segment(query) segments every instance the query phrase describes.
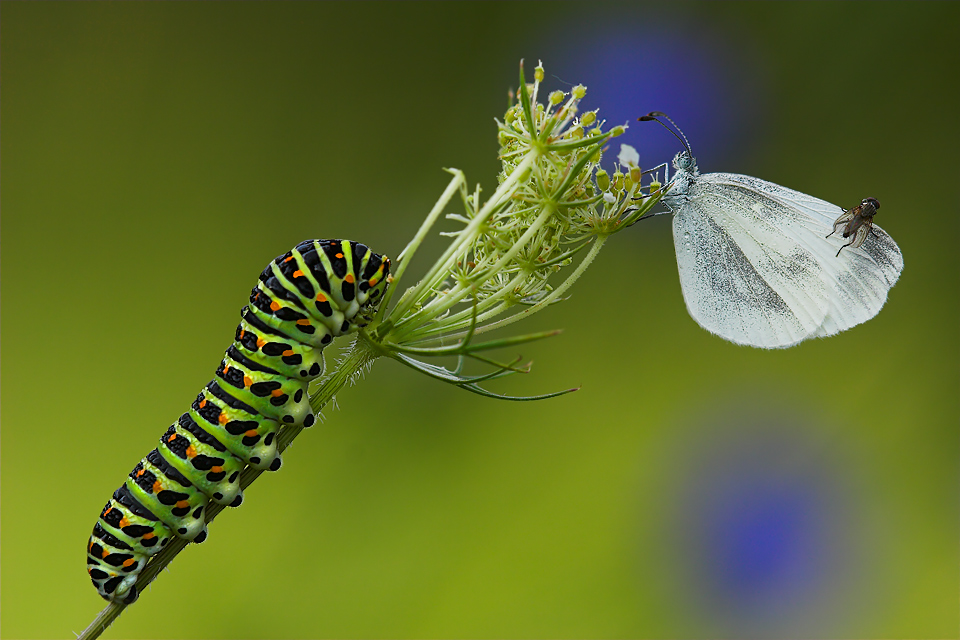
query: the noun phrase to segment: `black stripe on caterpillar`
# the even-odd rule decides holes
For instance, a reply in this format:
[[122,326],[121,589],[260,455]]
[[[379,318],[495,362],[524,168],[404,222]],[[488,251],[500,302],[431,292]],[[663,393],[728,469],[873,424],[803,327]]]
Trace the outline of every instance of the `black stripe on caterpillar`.
[[130,604],[139,597],[134,583],[149,558],[165,547],[174,535],[199,544],[208,536],[203,514],[209,501],[237,507],[243,500],[238,478],[245,466],[274,471],[282,466],[275,439],[281,424],[310,426],[315,422],[307,395],[307,383],[323,373],[322,349],[336,337],[365,326],[386,285],[390,261],[364,245],[346,240],[307,240],[272,261],[261,274],[241,315],[234,342],[227,350],[212,381],[203,388],[192,405],[161,437],[160,445],[140,461],[104,507],[87,546],[88,574],[103,599]]

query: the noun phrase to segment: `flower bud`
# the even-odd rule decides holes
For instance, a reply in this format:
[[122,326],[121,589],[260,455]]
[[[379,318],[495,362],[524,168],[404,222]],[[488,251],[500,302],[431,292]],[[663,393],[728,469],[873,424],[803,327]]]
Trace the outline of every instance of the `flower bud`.
[[581,121],[582,125],[587,126],[591,125],[596,119],[596,111],[589,111],[582,116]]
[[609,189],[610,185],[610,179],[608,174],[605,170],[601,169],[596,172],[595,177],[597,185],[600,190],[605,192]]
[[630,167],[630,178],[633,183],[638,184],[640,183],[642,173],[640,168],[636,166]]
[[536,81],[542,82],[544,78],[544,69],[542,65],[538,65],[535,69],[534,76]]
[[625,128],[623,125],[619,125],[611,129],[611,137],[617,137],[625,133]]
[[623,189],[623,182],[624,174],[619,171],[615,171],[613,175],[613,179],[614,189],[618,191]]
[[572,96],[578,100],[583,99],[586,93],[587,88],[583,85],[576,85],[572,90]]
[[557,90],[552,92],[551,92],[549,96],[549,100],[552,105],[556,105],[561,103],[564,98],[564,92]]

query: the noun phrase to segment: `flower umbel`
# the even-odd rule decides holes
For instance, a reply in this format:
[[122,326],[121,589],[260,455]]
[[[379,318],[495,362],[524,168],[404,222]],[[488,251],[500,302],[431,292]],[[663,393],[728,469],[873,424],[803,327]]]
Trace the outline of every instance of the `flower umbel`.
[[[542,104],[538,99],[544,74],[542,66],[536,67],[533,84],[526,84],[521,62],[519,100],[507,109],[502,122],[498,121],[501,167],[496,192],[481,206],[480,187],[469,193],[463,172],[450,170],[455,176],[412,242],[401,253],[396,274],[373,324],[361,335],[379,352],[427,374],[485,395],[493,395],[477,386],[478,381],[527,370],[479,357],[476,352],[555,335],[550,332],[476,343],[475,335],[516,322],[557,301],[588,267],[608,237],[634,223],[655,205],[661,194],[655,190],[643,194],[637,152],[625,145],[612,178],[599,167],[606,143],[625,132],[626,124],[606,129],[594,110],[579,116],[579,104],[586,94],[586,87],[577,84],[568,94],[553,90]],[[445,216],[464,225],[460,230],[444,234],[453,238],[449,247],[418,284],[406,290],[388,315],[387,308],[403,273],[427,233],[457,191],[464,206],[464,213]],[[473,377],[416,360],[411,356],[441,356],[473,357],[498,367],[491,375]],[[574,269],[563,277],[559,275],[583,249],[589,249]]]

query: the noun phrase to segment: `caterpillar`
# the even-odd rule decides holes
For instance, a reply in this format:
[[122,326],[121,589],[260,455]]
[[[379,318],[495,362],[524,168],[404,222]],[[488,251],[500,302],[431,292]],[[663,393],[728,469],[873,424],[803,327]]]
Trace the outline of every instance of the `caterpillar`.
[[204,510],[210,500],[237,508],[244,500],[238,479],[245,466],[276,472],[282,464],[275,437],[281,425],[311,426],[315,421],[307,394],[308,383],[324,372],[323,350],[334,338],[365,326],[386,285],[391,261],[360,243],[343,240],[307,240],[272,261],[261,273],[241,316],[234,342],[227,350],[212,380],[202,389],[188,411],[182,414],[161,437],[159,446],[142,458],[103,508],[87,546],[88,574],[99,593],[105,600],[130,604],[138,598],[136,579],[150,557],[164,548],[175,535],[198,544],[207,538]]

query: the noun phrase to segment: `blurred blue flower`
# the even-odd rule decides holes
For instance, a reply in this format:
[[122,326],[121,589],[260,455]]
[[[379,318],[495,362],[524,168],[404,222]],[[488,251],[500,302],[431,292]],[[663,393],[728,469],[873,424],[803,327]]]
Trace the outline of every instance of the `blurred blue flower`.
[[816,635],[816,630],[826,628],[836,612],[842,585],[846,584],[851,569],[849,508],[844,507],[846,476],[825,447],[816,445],[809,435],[817,430],[775,413],[762,417],[735,410],[724,420],[697,425],[697,435],[680,454],[683,480],[674,498],[675,519],[667,525],[688,600],[698,604],[701,614],[738,636]]
[[576,30],[577,47],[568,46],[569,39],[561,37],[550,41],[558,48],[543,55],[550,68],[563,70],[562,75],[585,84],[588,90],[585,106],[597,105],[608,124],[631,123],[630,140],[639,150],[642,169],[669,161],[682,147],[678,141],[653,123],[637,123],[636,118],[654,110],[666,112],[683,130],[696,154],[711,171],[729,169],[734,163],[727,163],[731,155],[743,153],[762,113],[766,97],[760,72],[748,44],[728,33],[716,34],[706,25],[673,15],[669,21],[649,22],[649,14],[646,21],[633,23],[626,19],[612,28],[608,22],[590,32],[578,23]]

